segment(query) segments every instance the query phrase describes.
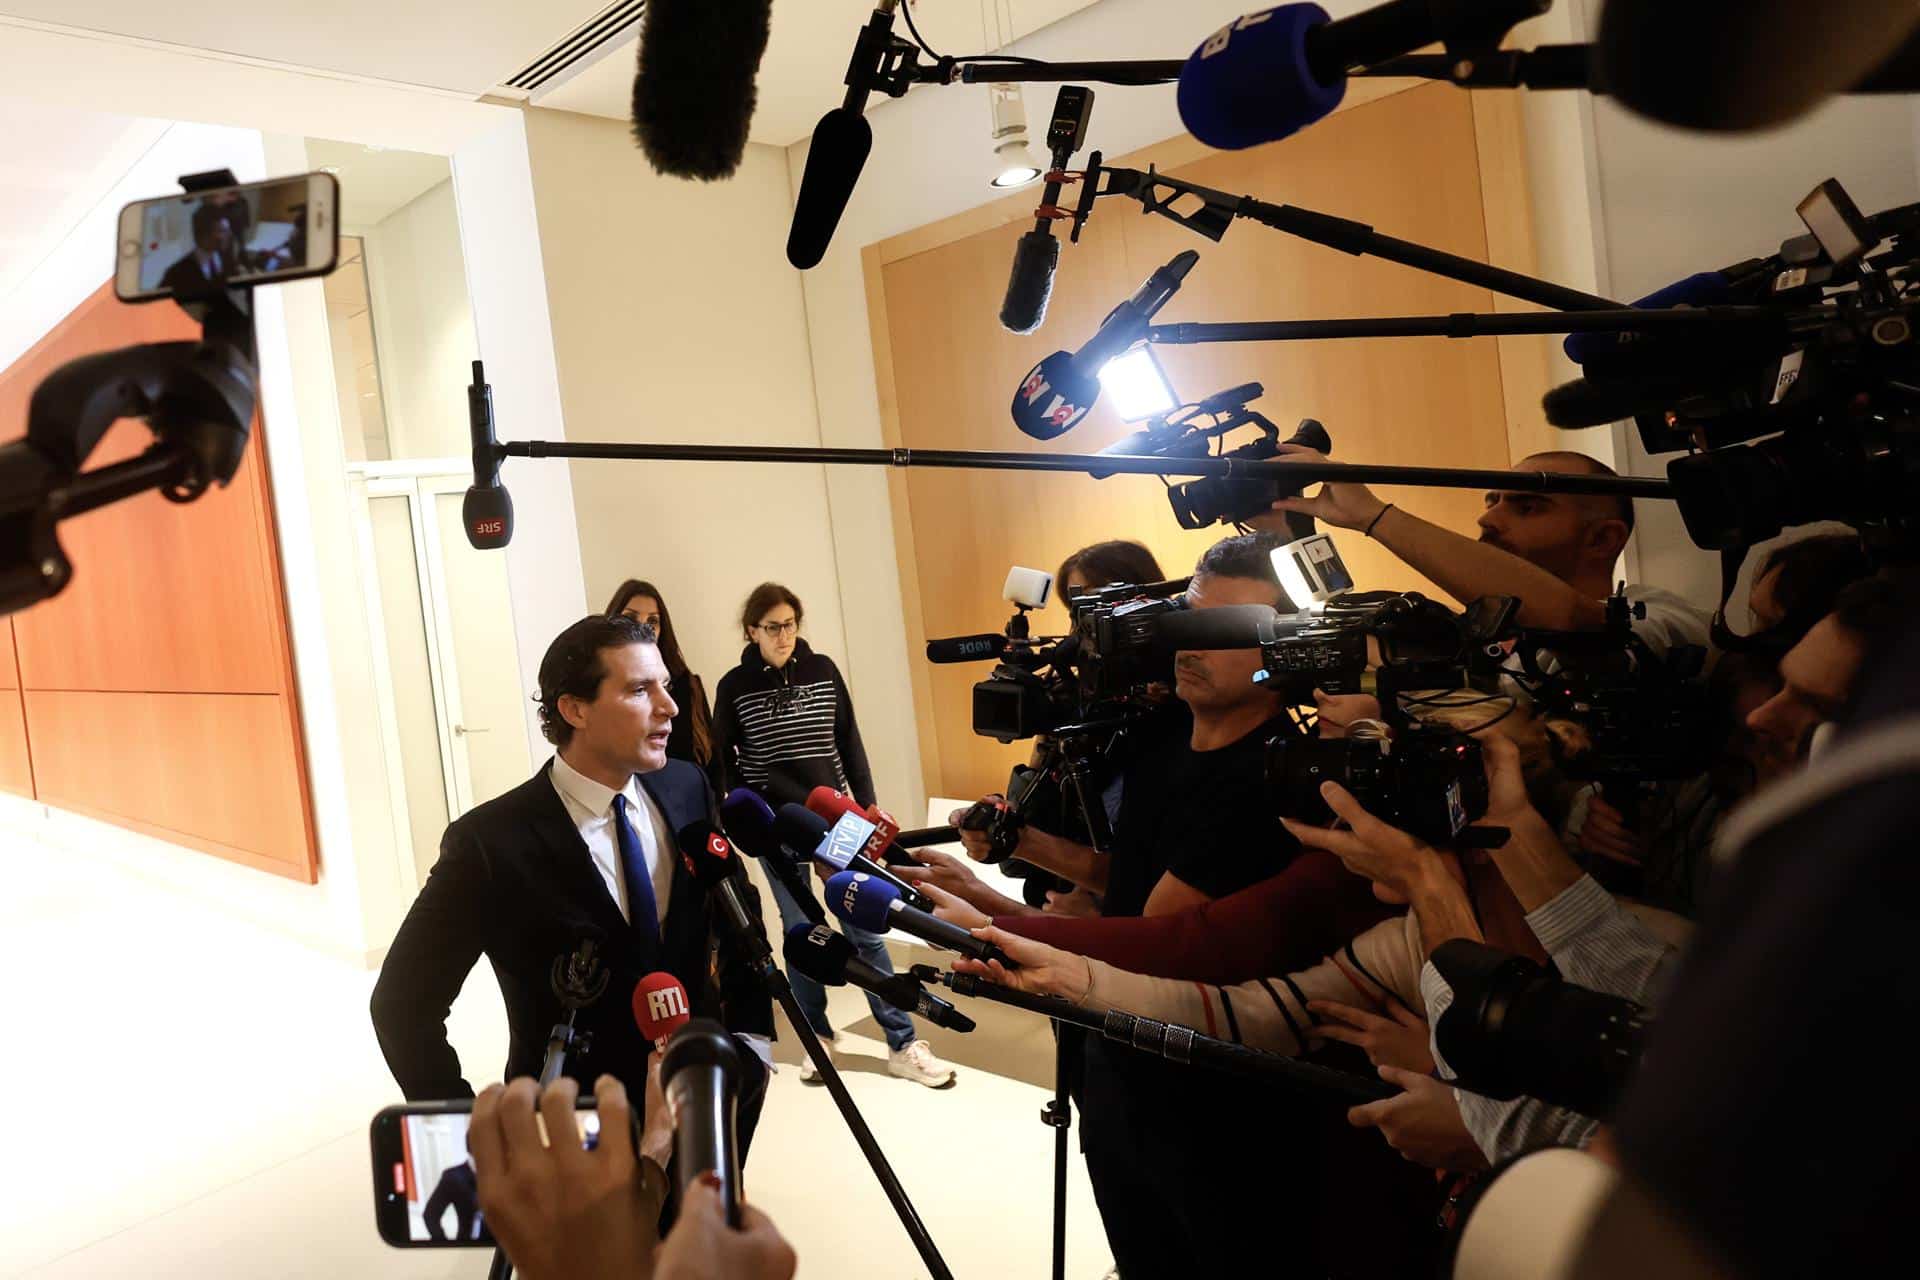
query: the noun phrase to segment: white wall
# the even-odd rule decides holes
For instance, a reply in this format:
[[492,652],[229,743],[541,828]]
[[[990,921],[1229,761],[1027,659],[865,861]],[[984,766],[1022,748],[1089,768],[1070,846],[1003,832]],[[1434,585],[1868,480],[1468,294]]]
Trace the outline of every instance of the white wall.
[[395,460],[463,456],[470,450],[466,390],[478,351],[451,179],[432,188],[363,233],[390,453]]
[[[811,446],[821,442],[800,281],[783,256],[790,202],[784,154],[753,145],[732,180],[709,185],[659,178],[636,152],[628,127],[612,120],[533,108],[526,115],[561,392],[570,440]],[[688,661],[713,687],[738,658],[743,643],[734,617],[749,591],[764,579],[784,581],[803,599],[810,642],[839,659],[863,643],[844,628],[824,469],[799,465],[593,461],[570,463],[588,605],[599,609],[627,576],[651,579],[667,596]],[[848,668],[863,728],[886,718],[882,694],[855,661]],[[867,731],[882,795],[897,795],[914,775]],[[522,477],[534,468],[562,469],[556,461],[513,461],[506,476],[518,499]],[[891,559],[880,579],[891,587]]]

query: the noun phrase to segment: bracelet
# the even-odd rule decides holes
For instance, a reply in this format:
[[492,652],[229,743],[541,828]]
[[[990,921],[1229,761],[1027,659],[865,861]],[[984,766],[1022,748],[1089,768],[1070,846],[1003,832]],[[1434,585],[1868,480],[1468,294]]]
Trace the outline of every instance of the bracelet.
[[1368,525],[1364,531],[1363,536],[1371,538],[1375,527],[1383,516],[1390,510],[1394,509],[1395,504],[1389,503],[1383,506],[1381,510]]

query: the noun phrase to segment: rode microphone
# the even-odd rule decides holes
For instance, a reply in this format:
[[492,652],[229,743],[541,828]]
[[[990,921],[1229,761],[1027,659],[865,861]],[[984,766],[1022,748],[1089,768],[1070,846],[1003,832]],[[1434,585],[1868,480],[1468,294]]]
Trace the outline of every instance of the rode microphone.
[[1057,95],[1047,135],[1051,164],[1033,228],[1021,236],[1016,246],[1005,297],[999,315],[1002,327],[1013,333],[1033,333],[1044,321],[1061,248],[1052,228],[1053,219],[1061,214],[1058,203],[1066,166],[1084,136],[1094,96],[1091,90],[1081,86],[1063,85]]
[[644,7],[632,93],[631,118],[635,140],[657,173],[706,181],[731,177],[743,158],[756,99],[755,79],[769,36],[772,0],[720,3],[709,0],[649,0]]
[[796,194],[786,253],[791,266],[806,271],[823,258],[872,147],[872,130],[863,113],[868,94],[879,85],[879,75],[892,43],[892,19],[898,0],[880,0],[857,37],[844,82],[848,89],[842,104],[825,113],[812,135],[800,185]]
[[919,865],[896,840],[901,831],[896,820],[884,810],[877,807],[864,809],[850,797],[829,787],[816,787],[809,795],[806,807],[824,820],[836,823],[847,813],[856,814],[873,823],[875,828],[861,852],[874,861],[890,865]]
[[473,382],[468,389],[468,400],[474,483],[466,492],[462,507],[463,525],[470,545],[481,550],[501,549],[508,545],[512,536],[513,514],[510,496],[500,481],[499,471],[502,460],[496,441],[490,385],[484,381],[483,361],[472,362]]
[[892,884],[852,870],[837,873],[826,882],[827,907],[845,921],[873,933],[883,934],[894,928],[934,945],[980,960],[997,960],[1009,968],[1018,967],[1000,948],[962,928],[905,903]]
[[1058,351],[1044,358],[1029,372],[1012,400],[1011,413],[1018,429],[1037,440],[1051,440],[1071,429],[1088,413],[1100,395],[1099,371],[1110,360],[1142,337],[1156,312],[1175,294],[1199,258],[1197,252],[1186,249],[1154,272],[1131,297],[1111,311],[1091,339],[1074,353]]
[[952,664],[999,659],[1007,650],[1008,637],[1001,633],[982,633],[971,635],[932,639],[926,642],[926,659],[933,664]]
[[1348,73],[1442,41],[1495,48],[1514,24],[1547,11],[1552,0],[1484,0],[1472,5],[1435,4],[1428,0],[1390,0],[1333,22],[1317,3],[1286,4],[1244,15],[1210,35],[1189,58],[1179,76],[1176,101],[1184,127],[1206,145],[1221,149],[1243,149],[1290,136],[1332,112],[1343,99]]
[[731,1035],[718,1023],[705,1018],[689,1021],[673,1034],[664,1051],[661,1067],[663,1093],[672,1110],[674,1125],[674,1168],[682,1194],[697,1178],[710,1173],[716,1176],[728,1225],[738,1227],[740,1166],[736,1129],[737,1098],[742,1072],[740,1056]]
[[823,818],[800,805],[783,805],[776,819],[776,828],[782,832],[782,841],[792,851],[806,859],[823,863],[835,871],[851,869],[888,883],[907,901],[930,912],[934,905],[926,895],[862,852],[874,830],[874,825],[858,812],[847,813],[831,825]]
[[684,985],[673,974],[656,970],[640,979],[632,994],[632,1009],[637,1024],[644,1038],[652,1044],[661,1045],[690,1020],[690,1007]]
[[909,975],[883,973],[857,956],[850,942],[828,926],[795,925],[787,934],[783,952],[790,967],[824,985],[837,986],[850,983],[874,995],[896,1009],[916,1014],[937,1026],[967,1033],[975,1028],[974,1021],[958,1011],[951,1003],[928,993]]
[[723,825],[741,849],[761,862],[797,902],[811,923],[821,923],[827,915],[814,895],[807,876],[785,852],[775,829],[775,815],[764,799],[749,788],[739,787],[728,793],[720,807]]

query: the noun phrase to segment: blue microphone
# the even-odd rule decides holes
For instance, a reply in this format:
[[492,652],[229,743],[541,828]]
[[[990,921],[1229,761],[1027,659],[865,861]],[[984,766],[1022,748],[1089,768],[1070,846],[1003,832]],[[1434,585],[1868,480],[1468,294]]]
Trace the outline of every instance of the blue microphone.
[[[1709,271],[1694,274],[1669,284],[1631,303],[1637,309],[1661,309],[1682,306],[1703,306],[1728,305],[1734,302],[1734,283],[1725,271]],[[1563,350],[1569,359],[1584,366],[1591,359],[1611,353],[1630,342],[1643,339],[1645,335],[1611,332],[1570,333],[1563,341]]]
[[761,862],[795,900],[810,923],[824,923],[825,913],[814,895],[807,876],[784,851],[777,833],[773,810],[759,794],[746,787],[738,787],[727,794],[720,807],[721,822],[724,830],[738,848]]
[[1175,101],[1184,127],[1206,145],[1221,149],[1244,149],[1290,136],[1332,112],[1343,99],[1346,86],[1345,68],[1314,67],[1309,51],[1309,34],[1327,26],[1330,16],[1317,4],[1296,2],[1246,15],[1215,32],[1193,52],[1179,78]]
[[1012,968],[1014,964],[999,947],[974,936],[971,932],[906,904],[895,887],[863,873],[849,870],[836,873],[827,880],[825,895],[829,910],[851,925],[879,935],[897,929],[931,944],[981,960],[997,960]]

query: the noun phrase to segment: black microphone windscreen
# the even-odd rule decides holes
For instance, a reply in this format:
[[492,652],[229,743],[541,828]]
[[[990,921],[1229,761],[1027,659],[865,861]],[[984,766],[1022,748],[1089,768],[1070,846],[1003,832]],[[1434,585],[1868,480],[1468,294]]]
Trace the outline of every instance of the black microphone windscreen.
[[513,526],[513,514],[510,496],[504,486],[497,484],[490,486],[472,486],[467,490],[462,506],[463,523],[468,541],[476,549],[487,550],[504,548],[510,543]]
[[1286,443],[1304,445],[1324,454],[1331,454],[1332,448],[1330,436],[1323,424],[1317,420],[1309,418],[1300,421],[1295,431]]
[[709,887],[724,880],[732,873],[737,860],[730,842],[712,823],[703,819],[680,828],[676,835],[676,844],[689,871],[697,883]]
[[1633,388],[1594,381],[1587,378],[1577,378],[1551,389],[1543,396],[1542,407],[1547,421],[1556,428],[1573,429],[1602,426],[1635,416],[1639,409],[1639,397]]
[[786,256],[793,267],[806,271],[822,260],[871,150],[873,133],[863,114],[842,105],[824,114],[812,137],[803,176],[796,196]]
[[661,174],[709,181],[732,176],[743,158],[756,99],[755,78],[768,41],[772,0],[649,0],[644,9],[632,98],[632,122],[635,139],[654,169]]
[[1044,321],[1051,294],[1060,252],[1060,241],[1047,230],[1030,230],[1017,240],[1006,292],[999,315],[1002,327],[1013,333],[1028,334],[1037,330]]
[[831,830],[831,825],[801,804],[788,803],[780,806],[775,815],[774,831],[782,844],[795,853],[810,859]]
[[797,924],[787,932],[782,952],[790,967],[824,985],[845,985],[847,964],[853,957],[852,945],[844,936],[826,925],[813,926]]
[[1006,635],[995,633],[983,633],[974,635],[931,639],[926,642],[926,660],[935,664],[963,663],[996,659],[1004,654],[1008,644]]

